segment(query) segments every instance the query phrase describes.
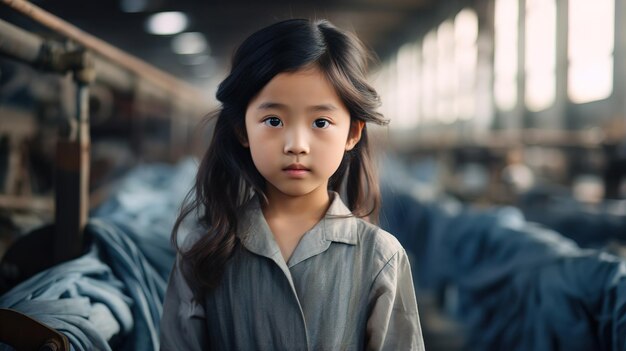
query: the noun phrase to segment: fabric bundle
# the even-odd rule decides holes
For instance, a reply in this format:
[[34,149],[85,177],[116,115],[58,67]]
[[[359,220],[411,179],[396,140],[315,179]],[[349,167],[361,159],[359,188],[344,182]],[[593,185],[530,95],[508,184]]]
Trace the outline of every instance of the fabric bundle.
[[452,198],[424,196],[418,183],[411,187],[387,187],[383,189],[383,208],[381,223],[384,228],[396,235],[407,251],[412,253],[417,289],[423,291],[454,291],[453,298],[444,299],[444,309],[450,312],[465,328],[466,350],[571,350],[626,350],[626,262],[621,258],[596,250],[582,249],[573,241],[551,230],[526,221],[520,210],[505,207],[482,211],[473,210],[462,206]]
[[91,243],[88,252],[82,257],[60,264],[38,274],[21,283],[0,297],[0,308],[11,308],[27,315],[67,335],[73,350],[155,350],[159,348],[159,325],[167,279],[176,255],[170,244],[169,235],[183,198],[191,186],[197,168],[195,160],[187,159],[174,166],[157,164],[138,167],[121,180],[116,190],[104,204],[93,212],[84,233]]

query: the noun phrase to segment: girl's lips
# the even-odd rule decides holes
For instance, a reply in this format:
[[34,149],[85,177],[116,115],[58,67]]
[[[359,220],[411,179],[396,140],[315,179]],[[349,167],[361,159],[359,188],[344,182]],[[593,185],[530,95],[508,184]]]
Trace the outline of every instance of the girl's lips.
[[288,168],[283,170],[290,176],[297,177],[301,177],[305,175],[310,172],[309,170],[305,169],[290,169]]
[[283,171],[285,171],[291,174],[303,174],[310,171],[308,168],[301,164],[297,163],[293,163],[283,169]]

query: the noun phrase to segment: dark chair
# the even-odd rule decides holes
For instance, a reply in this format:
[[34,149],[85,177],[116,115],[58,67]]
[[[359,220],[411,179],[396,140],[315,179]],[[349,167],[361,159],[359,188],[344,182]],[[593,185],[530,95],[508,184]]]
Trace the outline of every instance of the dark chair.
[[10,346],[20,351],[70,351],[70,343],[66,336],[55,330],[22,313],[9,309],[0,309],[0,338],[0,342]]

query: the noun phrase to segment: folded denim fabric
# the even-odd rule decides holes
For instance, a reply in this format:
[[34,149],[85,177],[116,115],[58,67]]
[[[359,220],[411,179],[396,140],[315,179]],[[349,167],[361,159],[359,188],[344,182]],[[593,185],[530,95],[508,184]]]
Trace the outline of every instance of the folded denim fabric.
[[558,350],[578,351],[595,350],[626,350],[626,260],[598,250],[582,249],[573,241],[559,233],[526,221],[518,209],[505,207],[479,211],[460,205],[457,201],[442,197],[424,197],[419,190],[421,185],[394,182],[392,186],[383,187],[382,227],[397,236],[407,251],[413,253],[417,289],[436,291],[455,290],[457,299],[447,307],[466,328],[466,350],[535,350],[539,351]]
[[112,346],[106,343],[113,340],[115,350],[154,350],[159,348],[158,330],[167,278],[172,267],[175,255],[170,243],[170,232],[182,200],[192,186],[198,162],[190,158],[174,166],[162,164],[144,165],[137,167],[121,180],[117,189],[106,202],[92,213],[92,217],[86,226],[85,233],[94,239],[89,254],[53,267],[30,278],[0,297],[0,307],[13,308],[27,314],[67,335],[73,348],[79,350],[110,350]]
[[[132,302],[120,289],[122,285],[112,272],[98,257],[98,249],[94,246],[90,252],[79,258],[53,267],[32,277],[9,291],[0,297],[0,307],[17,310],[65,334],[71,342],[73,348],[79,350],[111,350],[100,330],[118,329],[119,333],[129,333],[133,328],[133,318],[128,304]],[[111,312],[107,314],[100,313],[99,318],[93,317],[105,305]]]
[[150,263],[166,281],[173,264],[175,255],[170,244],[170,234],[182,201],[192,187],[197,169],[197,160],[188,158],[175,165],[157,164],[142,165],[132,170],[120,181],[111,195],[105,202],[92,212],[92,217],[105,219],[116,224],[138,247]]
[[124,283],[124,291],[133,301],[132,309],[134,322],[134,328],[132,332],[132,336],[127,339],[123,347],[130,350],[147,350],[158,349],[159,343],[158,337],[159,333],[158,327],[162,311],[162,306],[166,285],[166,281],[161,276],[147,261],[139,249],[129,237],[113,223],[108,222],[100,218],[90,220],[88,224],[86,230],[92,234],[95,242],[101,248],[103,256],[115,274]]

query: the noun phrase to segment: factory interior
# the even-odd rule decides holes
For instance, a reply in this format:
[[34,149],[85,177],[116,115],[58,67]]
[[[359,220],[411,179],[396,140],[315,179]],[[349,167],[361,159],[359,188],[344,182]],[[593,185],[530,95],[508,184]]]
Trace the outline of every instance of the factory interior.
[[253,32],[278,21],[295,18],[326,19],[338,27],[356,34],[372,55],[367,78],[380,96],[380,111],[390,122],[387,126],[367,125],[376,160],[382,203],[377,225],[398,238],[409,258],[426,351],[487,350],[626,351],[626,0],[328,0],[214,1],[126,0],[100,1],[0,0],[0,350],[158,350],[163,301],[176,253],[169,240],[182,203],[193,184],[201,160],[215,128],[208,116],[221,106],[215,92],[229,72],[236,47]]

